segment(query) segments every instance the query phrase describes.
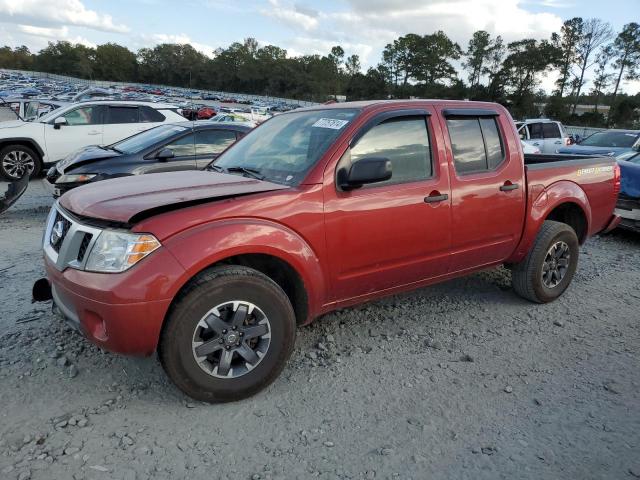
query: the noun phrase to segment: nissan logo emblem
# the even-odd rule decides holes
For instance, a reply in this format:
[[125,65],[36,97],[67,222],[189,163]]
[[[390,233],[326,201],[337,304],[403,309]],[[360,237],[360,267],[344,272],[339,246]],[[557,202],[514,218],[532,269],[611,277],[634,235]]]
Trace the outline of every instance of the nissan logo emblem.
[[56,222],[53,227],[50,236],[50,240],[51,244],[55,246],[59,243],[62,238],[64,231],[64,223],[61,219],[60,221]]

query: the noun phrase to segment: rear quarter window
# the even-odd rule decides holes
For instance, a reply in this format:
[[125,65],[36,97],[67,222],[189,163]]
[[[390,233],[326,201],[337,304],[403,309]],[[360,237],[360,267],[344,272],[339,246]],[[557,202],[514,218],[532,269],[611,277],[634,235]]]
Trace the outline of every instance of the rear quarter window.
[[465,117],[463,118],[448,118],[447,123],[451,144],[455,169],[458,174],[480,173],[494,170],[505,160],[504,147],[495,117]]
[[557,124],[555,123],[547,123],[543,124],[543,134],[545,139],[550,138],[561,138],[561,135],[560,130]]
[[167,118],[163,114],[159,112],[159,111],[147,106],[140,106],[140,122],[147,123],[163,122]]

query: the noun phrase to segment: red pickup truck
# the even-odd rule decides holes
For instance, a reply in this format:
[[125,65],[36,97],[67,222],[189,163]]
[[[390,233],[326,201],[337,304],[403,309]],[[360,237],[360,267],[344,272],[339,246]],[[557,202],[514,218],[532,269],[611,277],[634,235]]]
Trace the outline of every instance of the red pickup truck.
[[317,106],[275,116],[223,153],[208,171],[164,173],[106,181],[69,191],[51,209],[43,239],[47,278],[35,282],[34,299],[53,299],[57,307],[89,340],[106,349],[120,353],[150,355],[156,350],[169,377],[189,396],[208,402],[236,400],[253,394],[277,378],[293,348],[296,328],[329,311],[504,264],[511,268],[515,293],[534,302],[551,302],[567,288],[576,270],[580,244],[594,234],[614,228],[619,220],[613,213],[619,186],[619,171],[613,159],[563,156],[524,156],[512,118],[502,106],[493,103],[440,101],[373,101]]

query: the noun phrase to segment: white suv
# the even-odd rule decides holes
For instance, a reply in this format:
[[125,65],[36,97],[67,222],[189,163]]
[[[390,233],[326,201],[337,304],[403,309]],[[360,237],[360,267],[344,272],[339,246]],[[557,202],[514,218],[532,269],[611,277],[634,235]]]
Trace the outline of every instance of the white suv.
[[565,131],[564,127],[561,122],[544,119],[528,119],[523,122],[516,122],[516,127],[522,141],[527,144],[539,148],[541,153],[546,154],[554,154],[558,148],[566,146],[570,144],[569,136]]
[[186,120],[178,112],[175,105],[147,102],[121,101],[89,101],[72,104],[58,109],[33,121],[26,122],[18,120],[0,123],[0,175],[9,180],[16,180],[27,174],[33,176],[39,173],[45,165],[55,163],[80,148],[90,145],[108,145],[163,123],[170,123]]

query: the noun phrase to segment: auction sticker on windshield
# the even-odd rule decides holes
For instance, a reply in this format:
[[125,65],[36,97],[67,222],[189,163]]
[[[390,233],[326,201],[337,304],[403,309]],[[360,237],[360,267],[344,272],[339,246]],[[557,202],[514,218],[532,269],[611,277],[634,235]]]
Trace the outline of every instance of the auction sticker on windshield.
[[349,123],[348,121],[336,119],[326,118],[321,118],[312,125],[312,127],[326,128],[331,129],[339,130],[347,124]]

